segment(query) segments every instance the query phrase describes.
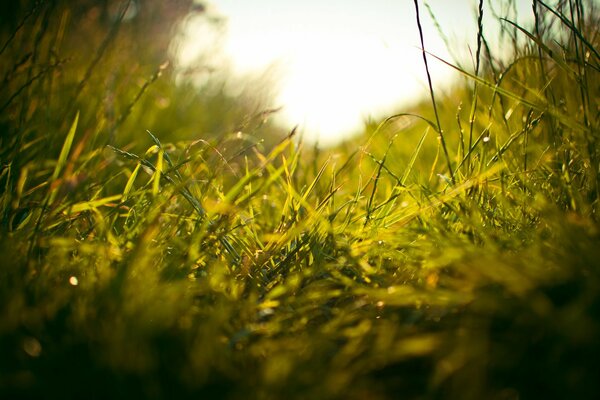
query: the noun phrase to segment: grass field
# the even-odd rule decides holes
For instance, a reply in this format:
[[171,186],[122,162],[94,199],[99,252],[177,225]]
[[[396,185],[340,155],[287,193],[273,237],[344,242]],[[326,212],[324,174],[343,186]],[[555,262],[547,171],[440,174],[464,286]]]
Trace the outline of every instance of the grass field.
[[[360,138],[326,151],[313,148],[267,122],[253,98],[233,99],[213,82],[200,92],[187,84],[174,84],[174,72],[159,51],[139,53],[136,26],[127,23],[125,10],[102,26],[91,8],[78,8],[65,1],[19,2],[15,24],[2,27],[0,45],[0,398],[435,399],[591,399],[600,397],[600,259],[599,188],[600,92],[599,15],[595,1],[565,0],[548,4],[533,0],[534,26],[502,22],[505,46],[511,46],[512,56],[497,58],[487,44],[485,26],[481,25],[471,68],[453,67],[464,77],[449,94],[430,91],[430,100],[367,127]],[[478,12],[490,12],[482,1]]]

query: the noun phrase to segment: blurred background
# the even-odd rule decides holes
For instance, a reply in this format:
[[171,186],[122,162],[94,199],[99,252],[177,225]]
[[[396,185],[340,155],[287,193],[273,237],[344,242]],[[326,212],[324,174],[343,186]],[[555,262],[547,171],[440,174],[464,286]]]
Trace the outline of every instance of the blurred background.
[[[252,81],[256,90],[272,100],[272,105],[282,109],[274,115],[277,122],[289,128],[298,125],[306,140],[326,146],[334,144],[360,133],[366,121],[383,117],[417,102],[428,93],[413,1],[376,0],[283,2],[274,0],[237,1],[231,0],[215,0],[205,3],[206,14],[189,18],[177,38],[177,58],[180,66],[188,69],[209,64],[212,71],[226,72],[235,82],[230,89],[233,93]],[[444,59],[470,68],[477,39],[477,0],[431,0],[420,3],[426,50]],[[531,0],[486,2],[484,16],[486,38],[496,54],[501,52],[497,15],[510,15],[523,24],[531,19]],[[430,68],[436,89],[449,90],[458,76],[453,70],[430,57]],[[199,83],[207,78],[206,69],[195,74]]]
[[[147,141],[146,129],[169,141],[204,139],[218,142],[239,141],[228,148],[246,148],[248,143],[270,147],[295,127],[305,141],[327,147],[366,132],[369,125],[394,112],[405,111],[428,96],[413,1],[403,0],[281,2],[273,0],[236,1],[156,0],[57,0],[45,2],[22,0],[0,4],[0,33],[3,38],[1,68],[3,91],[10,94],[2,105],[1,144],[8,149],[20,146],[17,131],[36,138],[40,134],[33,127],[44,125],[48,132],[65,132],[76,111],[80,111],[83,125],[98,125],[89,144],[135,145]],[[476,0],[431,0],[419,3],[427,51],[470,70],[477,36]],[[531,19],[530,0],[487,1],[484,14],[484,35],[495,55],[502,54],[498,16],[508,16],[524,25]],[[430,56],[430,70],[437,91],[451,93],[459,74]],[[52,148],[56,153],[61,142],[49,133],[31,151],[31,158]]]

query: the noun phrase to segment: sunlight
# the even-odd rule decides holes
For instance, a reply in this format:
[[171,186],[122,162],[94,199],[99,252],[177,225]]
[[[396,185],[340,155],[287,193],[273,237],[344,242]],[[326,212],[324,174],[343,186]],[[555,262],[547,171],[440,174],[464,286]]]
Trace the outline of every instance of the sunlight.
[[[419,0],[425,43],[420,43],[412,0],[213,0],[15,0],[0,2],[0,340],[0,400],[57,398],[247,399],[600,399],[600,262],[600,0]],[[435,98],[433,102],[420,46],[449,62],[430,57]],[[472,14],[477,3],[484,9],[482,19]]]
[[[281,82],[281,90],[277,100],[285,106],[280,117],[283,121],[293,124],[300,124],[306,138],[312,141],[319,140],[321,144],[329,144],[358,131],[369,116],[378,116],[383,112],[392,112],[391,107],[405,100],[419,95],[418,70],[410,68],[417,65],[420,59],[420,54],[415,48],[407,48],[405,52],[392,50],[374,36],[362,35],[349,35],[344,37],[311,37],[299,48]],[[401,58],[402,53],[407,55],[406,59]]]
[[[231,0],[212,0],[212,9],[226,21],[219,45],[234,75],[243,76],[270,71],[273,86],[277,89],[274,106],[282,106],[282,110],[276,117],[280,123],[291,128],[298,125],[305,139],[325,145],[333,144],[359,133],[369,118],[380,118],[428,94],[413,3],[409,1],[391,3],[381,0],[368,2],[350,1],[332,1],[325,4],[311,0],[300,3],[282,2],[263,0],[242,3]],[[473,1],[463,0],[449,3],[442,0],[431,0],[429,4],[449,41],[464,43],[461,57],[468,57],[476,36],[476,27]],[[423,5],[421,11],[427,51],[452,61],[452,56]],[[457,73],[432,59],[430,66],[436,89],[448,87]],[[194,43],[213,42],[210,54],[215,55],[215,39],[197,26],[183,55],[190,54]],[[528,2],[522,0],[521,8]]]

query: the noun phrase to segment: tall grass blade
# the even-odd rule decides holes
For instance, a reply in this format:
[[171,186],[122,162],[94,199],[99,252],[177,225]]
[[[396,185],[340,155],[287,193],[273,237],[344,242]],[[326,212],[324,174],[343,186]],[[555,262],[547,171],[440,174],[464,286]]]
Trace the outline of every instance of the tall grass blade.
[[425,49],[423,31],[420,18],[418,0],[414,0],[416,15],[417,26],[418,28],[421,45],[421,50],[426,72],[430,95],[436,120],[437,129],[446,160],[447,165],[453,185],[455,183],[454,172],[451,164],[451,160],[448,152],[437,108],[429,67],[427,57],[427,53]]

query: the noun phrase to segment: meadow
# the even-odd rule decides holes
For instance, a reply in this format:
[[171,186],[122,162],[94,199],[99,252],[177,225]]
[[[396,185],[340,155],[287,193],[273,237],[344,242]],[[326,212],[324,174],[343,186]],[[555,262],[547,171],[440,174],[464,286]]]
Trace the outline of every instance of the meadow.
[[[167,57],[170,33],[166,28],[185,17],[191,1],[146,1],[133,18],[121,2],[20,1],[5,5],[0,22],[0,398],[440,399],[591,399],[600,397],[600,245],[599,190],[600,90],[599,15],[595,0],[532,1],[533,26],[519,26],[506,14],[502,22],[503,44],[511,49],[500,57],[489,45],[481,15],[496,10],[479,1],[479,32],[471,66],[449,63],[462,77],[451,91],[442,93],[431,87],[428,99],[385,119],[367,123],[362,135],[327,151],[302,142],[297,131],[284,131],[267,118],[273,112],[249,91],[232,98],[219,80],[210,80],[200,89],[180,80]],[[422,3],[416,2],[415,30],[428,13]],[[436,56],[423,52],[428,63]]]

